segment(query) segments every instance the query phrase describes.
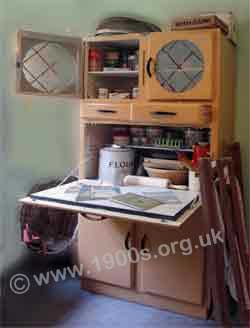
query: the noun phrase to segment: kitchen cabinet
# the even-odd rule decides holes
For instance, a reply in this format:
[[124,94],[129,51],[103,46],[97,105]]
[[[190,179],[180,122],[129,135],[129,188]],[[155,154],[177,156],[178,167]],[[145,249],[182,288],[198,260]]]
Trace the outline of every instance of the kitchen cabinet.
[[[236,50],[234,46],[219,29],[153,33],[147,35],[133,34],[83,38],[64,38],[36,33],[21,31],[18,36],[17,73],[17,91],[24,94],[41,94],[52,96],[72,96],[80,99],[80,178],[98,178],[99,150],[105,146],[113,144],[112,128],[116,126],[157,126],[167,128],[183,129],[206,129],[210,139],[210,155],[215,159],[222,155],[233,141],[234,131],[235,83],[235,64]],[[194,247],[192,254],[185,256],[178,247],[176,253],[151,259],[147,261],[127,262],[123,265],[116,265],[110,270],[110,252],[114,256],[118,251],[128,255],[132,246],[137,252],[147,248],[154,254],[162,244],[180,241],[184,238],[190,238],[193,242],[202,231],[202,214],[200,210],[190,215],[184,224],[163,227],[154,220],[146,224],[142,221],[134,223],[120,213],[119,217],[97,222],[81,218],[80,225],[78,254],[79,262],[83,264],[84,273],[81,279],[82,287],[91,291],[125,299],[131,301],[206,318],[209,300],[206,291],[206,279],[204,275],[205,249]],[[105,70],[102,64],[97,71],[90,69],[89,56],[91,49],[96,49],[100,53],[114,51],[138,53],[139,62],[136,68]],[[165,148],[152,145],[140,145],[142,150],[148,146],[154,152],[166,152]],[[99,99],[100,89],[105,89],[113,98]],[[67,50],[64,56],[65,67],[58,56],[62,46]],[[192,153],[191,147],[167,150],[175,153],[181,150]],[[131,95],[125,99],[120,99],[121,93]],[[132,98],[133,89],[137,95]],[[47,49],[51,44],[53,51]],[[33,60],[38,57],[38,62]],[[131,144],[126,147],[136,146]]]

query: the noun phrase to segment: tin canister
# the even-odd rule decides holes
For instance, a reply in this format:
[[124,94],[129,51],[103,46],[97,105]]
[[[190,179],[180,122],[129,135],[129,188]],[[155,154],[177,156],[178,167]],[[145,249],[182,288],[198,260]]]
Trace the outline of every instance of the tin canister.
[[112,185],[123,185],[123,180],[125,176],[133,174],[134,167],[135,155],[134,150],[124,148],[116,147],[106,147],[100,150],[99,165],[99,178],[102,183]]

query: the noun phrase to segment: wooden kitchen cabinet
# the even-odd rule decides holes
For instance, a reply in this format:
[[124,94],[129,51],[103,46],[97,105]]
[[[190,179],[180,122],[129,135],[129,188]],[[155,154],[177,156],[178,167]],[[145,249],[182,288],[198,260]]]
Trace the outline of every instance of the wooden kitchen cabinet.
[[83,266],[84,272],[82,279],[89,279],[125,288],[132,288],[133,280],[133,264],[128,261],[127,252],[133,243],[134,231],[134,226],[132,223],[124,222],[120,222],[116,220],[109,219],[99,222],[95,222],[84,219],[80,219],[79,238],[79,263]]
[[[120,80],[122,86],[126,82],[129,89],[134,82],[138,82],[139,94],[137,99],[114,101],[96,99],[96,86],[104,85],[112,87],[117,79],[85,73],[85,91],[84,98],[81,102],[81,161],[91,155],[92,160],[91,165],[82,165],[81,178],[98,177],[98,150],[107,145],[112,145],[112,127],[119,125],[128,126],[154,126],[197,129],[202,128],[209,130],[211,157],[216,158],[222,155],[228,145],[233,142],[234,93],[235,59],[235,48],[218,29],[188,32],[178,32],[154,33],[139,40],[139,64],[138,81],[133,77],[123,76]],[[95,292],[185,314],[206,318],[208,310],[209,296],[206,292],[205,262],[206,250],[196,246],[198,237],[203,231],[201,210],[199,210],[181,227],[174,229],[165,228],[155,224],[136,223],[134,238],[132,243],[138,252],[147,247],[152,254],[158,257],[146,261],[141,261],[124,267],[116,267],[112,272],[106,271],[90,276],[83,275],[82,288]],[[80,245],[80,257],[86,265],[87,270],[90,270],[91,257],[103,254],[111,249],[115,252],[122,247],[129,227],[124,228],[124,233],[117,236],[116,221],[109,221],[108,226],[103,227],[106,235],[102,235],[102,227],[97,229],[101,247],[93,251],[96,244],[94,239],[89,240],[93,250],[89,253],[85,250],[84,234],[82,229],[79,237]],[[177,244],[175,254],[171,253],[167,256],[158,256],[157,250],[163,244],[169,244],[189,238],[192,244],[192,253],[186,256]],[[172,58],[168,60],[166,66],[176,78],[172,81],[168,71],[164,72],[167,82],[160,81],[159,68],[166,57],[160,58],[160,51],[166,47],[169,52],[169,45],[178,48],[173,52],[180,62],[173,64]],[[96,223],[91,222],[87,224],[91,229],[96,230]],[[178,50],[188,44],[187,52]],[[91,41],[96,45],[99,39],[94,37]],[[175,42],[183,40],[191,41],[186,44]],[[98,111],[99,109],[111,111],[107,113]],[[192,82],[185,79],[187,73]],[[145,151],[142,144],[139,151]],[[165,151],[156,147],[157,151]],[[113,38],[118,41],[119,36]],[[95,235],[93,230],[90,235]],[[168,85],[169,81],[174,84]]]
[[[99,149],[113,144],[113,127],[122,126],[159,126],[164,127],[164,138],[168,133],[167,128],[186,129],[206,129],[210,140],[210,155],[215,159],[222,155],[228,146],[233,142],[234,130],[235,59],[236,51],[233,45],[219,29],[154,33],[146,35],[138,34],[118,35],[86,38],[81,40],[68,37],[64,38],[23,31],[18,34],[17,75],[17,90],[22,93],[56,96],[62,95],[80,98],[80,178],[98,178]],[[116,265],[110,269],[110,254],[114,259],[118,251],[127,254],[129,248],[134,247],[139,251],[147,247],[154,255],[162,244],[170,244],[190,237],[193,242],[202,231],[202,215],[200,210],[191,215],[187,223],[179,226],[165,228],[158,224],[156,220],[150,223],[132,223],[121,214],[119,218],[95,222],[80,218],[78,257],[85,271],[81,280],[82,287],[91,291],[125,299],[131,301],[205,318],[207,314],[206,278],[204,274],[205,250],[194,247],[191,255],[183,255],[181,249],[177,247],[176,254],[172,254],[134,263],[127,262],[123,265]],[[138,69],[114,71],[89,71],[89,52],[90,48],[107,49],[114,49],[138,51],[139,57]],[[101,87],[113,91],[117,89],[131,93],[134,88],[138,88],[138,96],[134,99],[98,99],[98,91]],[[145,153],[148,149],[153,152],[172,152],[185,151],[191,156],[193,149],[180,146],[170,149],[158,144],[157,141],[136,148],[133,143],[126,146]],[[66,82],[60,61],[63,47],[64,59],[67,64]],[[57,59],[51,58],[48,45],[52,46]],[[38,70],[32,71],[35,66],[33,58],[38,58]],[[45,62],[40,65],[40,54]]]

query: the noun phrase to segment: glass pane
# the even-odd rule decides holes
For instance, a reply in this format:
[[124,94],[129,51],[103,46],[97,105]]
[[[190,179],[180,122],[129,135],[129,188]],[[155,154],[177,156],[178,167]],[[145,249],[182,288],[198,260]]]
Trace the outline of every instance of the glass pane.
[[25,55],[23,61],[23,71],[26,81],[29,82],[32,87],[42,92],[53,93],[59,93],[65,91],[70,88],[76,83],[75,78],[75,72],[76,64],[75,59],[68,49],[57,43],[45,42],[39,42],[28,50]]
[[179,93],[184,92],[193,88],[200,82],[203,76],[204,70],[204,58],[202,53],[196,45],[190,41],[186,40],[176,40],[178,41],[173,41],[161,48],[157,55],[156,60],[156,68],[155,66],[156,76],[157,80],[160,82],[161,86],[171,92],[177,92]]

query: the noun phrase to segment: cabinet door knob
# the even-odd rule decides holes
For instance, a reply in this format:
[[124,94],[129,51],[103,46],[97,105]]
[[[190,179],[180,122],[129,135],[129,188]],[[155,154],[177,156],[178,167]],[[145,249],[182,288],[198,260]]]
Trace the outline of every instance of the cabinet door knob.
[[152,77],[151,68],[151,62],[153,61],[152,57],[150,57],[147,63],[146,68],[147,73],[150,78]]

